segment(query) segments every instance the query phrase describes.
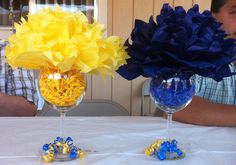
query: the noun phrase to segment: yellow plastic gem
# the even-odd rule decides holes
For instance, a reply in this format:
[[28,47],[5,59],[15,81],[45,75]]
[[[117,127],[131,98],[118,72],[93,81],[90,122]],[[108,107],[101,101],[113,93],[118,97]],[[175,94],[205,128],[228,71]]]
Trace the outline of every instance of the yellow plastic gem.
[[158,150],[160,147],[162,143],[162,140],[158,140],[156,141],[148,147],[146,148],[144,152],[146,156],[149,156],[153,154],[155,149]]
[[155,143],[151,144],[151,147],[154,148],[159,149],[162,143],[162,140],[157,140]]
[[52,155],[48,154],[47,155],[43,155],[42,158],[45,163],[53,162],[53,160],[54,160]]
[[[57,151],[59,151],[61,146],[62,146],[62,143],[58,141],[57,140],[54,146]],[[54,151],[54,150],[53,149],[53,151]]]
[[81,151],[82,150],[78,150],[77,153],[79,157],[79,159],[84,159],[85,156],[85,152]]
[[152,153],[150,149],[151,148],[146,148],[145,150],[145,154],[146,156],[150,156]]
[[66,143],[62,145],[62,153],[64,154],[68,154],[70,151],[70,146]]

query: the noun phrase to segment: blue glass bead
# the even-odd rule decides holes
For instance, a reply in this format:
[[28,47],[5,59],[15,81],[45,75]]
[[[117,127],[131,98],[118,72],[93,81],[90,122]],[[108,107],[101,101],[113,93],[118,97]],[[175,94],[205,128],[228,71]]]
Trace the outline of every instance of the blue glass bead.
[[49,144],[44,144],[42,148],[44,152],[45,151],[49,150]]
[[78,155],[77,152],[70,152],[70,158],[74,159],[77,158]]

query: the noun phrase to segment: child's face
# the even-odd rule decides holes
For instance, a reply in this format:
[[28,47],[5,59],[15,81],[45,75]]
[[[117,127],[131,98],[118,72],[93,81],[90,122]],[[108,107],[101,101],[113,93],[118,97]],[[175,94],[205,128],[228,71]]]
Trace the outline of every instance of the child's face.
[[228,34],[230,34],[231,37],[236,39],[236,0],[228,0],[224,6],[220,9],[219,13],[215,13],[214,15],[217,20],[222,23],[223,23],[223,27]]

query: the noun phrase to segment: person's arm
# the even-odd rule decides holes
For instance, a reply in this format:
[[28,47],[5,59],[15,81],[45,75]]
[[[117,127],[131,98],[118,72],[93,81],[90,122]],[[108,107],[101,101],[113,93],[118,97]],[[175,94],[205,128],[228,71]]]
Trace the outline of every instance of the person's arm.
[[0,83],[1,83],[0,87],[0,116],[35,116],[37,112],[37,106],[38,99],[36,90],[34,82],[34,78],[33,71],[27,70],[22,68],[12,69],[9,65],[5,60],[5,52],[6,44],[8,43],[3,43],[5,44],[0,45]]
[[35,116],[37,112],[37,110],[36,106],[32,103],[28,101],[23,97],[17,96],[13,96],[7,95],[3,93],[0,93],[0,116]]
[[191,103],[184,109],[174,114],[173,119],[177,121],[193,124],[211,126],[236,126],[236,106],[231,105],[219,104],[209,101],[197,96],[194,96]]

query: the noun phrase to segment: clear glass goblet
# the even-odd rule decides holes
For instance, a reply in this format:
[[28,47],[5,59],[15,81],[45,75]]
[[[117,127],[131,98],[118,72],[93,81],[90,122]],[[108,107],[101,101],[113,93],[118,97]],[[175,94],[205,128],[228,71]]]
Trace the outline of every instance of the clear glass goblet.
[[[172,144],[172,140],[174,140],[173,143],[177,143],[172,137],[171,131],[172,125],[172,115],[176,112],[181,110],[185,108],[191,101],[195,91],[195,88],[194,83],[192,79],[188,79],[186,80],[177,76],[166,80],[164,80],[160,78],[152,78],[152,79],[150,83],[150,95],[156,106],[163,111],[167,113],[167,140],[168,144],[166,145]],[[167,152],[166,156],[165,154],[166,159],[177,159],[182,157],[177,155],[176,156],[176,152]]]
[[57,110],[60,114],[60,136],[55,140],[58,144],[58,151],[55,153],[53,153],[53,161],[64,161],[71,160],[76,158],[76,156],[70,156],[70,149],[67,149],[67,153],[61,143],[67,143],[71,145],[72,142],[70,138],[66,140],[64,133],[64,122],[66,114],[68,111],[79,105],[85,95],[86,83],[85,77],[77,70],[72,70],[62,73],[56,68],[41,68],[39,75],[39,89],[41,94],[44,99],[53,109]]

